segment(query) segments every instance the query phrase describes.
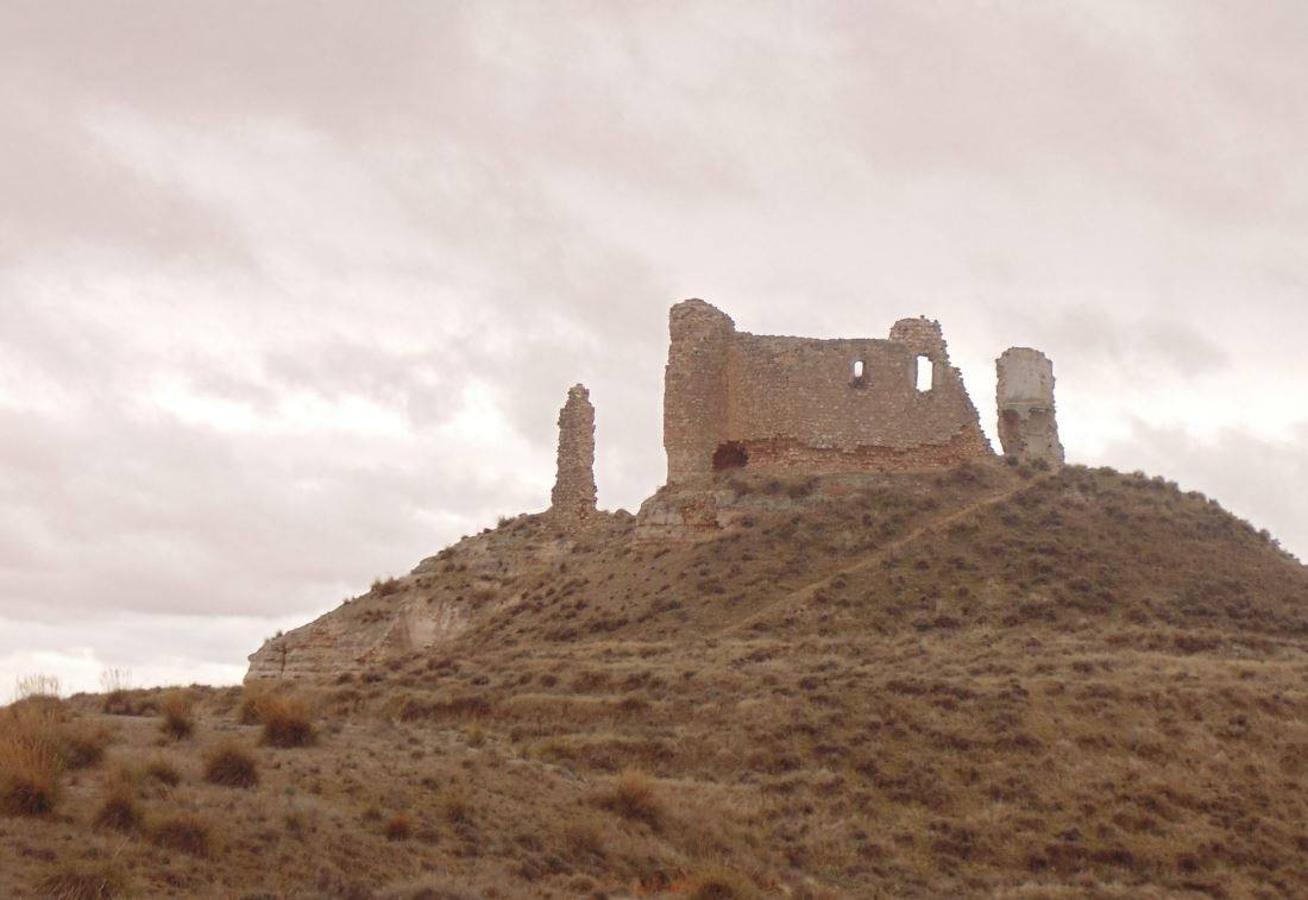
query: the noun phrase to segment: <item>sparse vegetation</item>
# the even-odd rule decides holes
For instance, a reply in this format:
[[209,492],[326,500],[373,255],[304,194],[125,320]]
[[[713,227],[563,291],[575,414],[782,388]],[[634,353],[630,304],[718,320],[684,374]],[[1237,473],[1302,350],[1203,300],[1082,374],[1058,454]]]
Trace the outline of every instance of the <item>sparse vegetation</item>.
[[[752,524],[708,542],[632,543],[628,521],[603,517],[584,541],[568,544],[533,515],[436,556],[406,579],[407,600],[464,610],[468,628],[429,654],[400,649],[343,665],[314,686],[189,689],[194,741],[162,741],[157,718],[106,717],[102,697],[38,694],[0,711],[0,755],[18,732],[42,735],[45,789],[9,791],[11,767],[0,763],[5,815],[54,812],[35,821],[10,820],[0,847],[0,896],[40,896],[56,877],[116,858],[133,880],[120,896],[311,894],[327,896],[650,896],[717,898],[780,896],[1298,896],[1308,891],[1300,861],[1308,840],[1308,694],[1303,677],[1308,629],[1304,567],[1213,502],[1154,479],[1086,469],[1022,473],[999,462],[939,473],[818,484],[802,498],[743,469],[729,475],[753,486],[734,501]],[[310,752],[255,748],[286,699],[313,701],[305,720],[322,737]],[[370,595],[337,612],[354,628],[394,629],[395,605]],[[101,762],[72,770],[68,734],[102,735]],[[168,691],[134,689],[128,702],[162,715]],[[235,741],[237,762],[208,781],[220,745]],[[494,603],[474,601],[483,586],[495,590]],[[7,728],[11,715],[41,727]]]
[[143,813],[136,796],[137,776],[126,768],[119,768],[107,779],[101,804],[95,815],[94,823],[97,827],[129,832],[137,830],[142,825]]
[[178,851],[198,857],[208,857],[213,849],[212,829],[208,822],[194,813],[179,813],[164,817],[150,824],[148,834],[149,840],[154,844],[165,849]]
[[166,787],[176,787],[181,781],[181,774],[175,766],[164,758],[156,757],[147,763],[143,771],[143,776],[156,782]]
[[161,728],[165,735],[175,740],[182,740],[191,736],[194,730],[194,721],[192,715],[193,699],[189,691],[179,689],[166,692],[159,700],[158,707],[162,719]]
[[41,895],[56,900],[107,900],[128,895],[130,882],[121,865],[114,860],[88,863],[83,862],[59,864],[56,869],[41,879],[40,886]]
[[389,818],[384,827],[384,834],[388,841],[399,841],[408,840],[413,834],[413,822],[411,817],[404,813],[399,813]]
[[60,680],[55,676],[37,673],[18,677],[15,686],[15,702],[36,698],[58,699],[61,695],[61,689]]
[[41,704],[22,703],[0,710],[0,813],[7,815],[39,815],[52,812],[61,792],[60,777],[63,767],[59,718],[55,711]]
[[254,788],[259,782],[257,762],[251,750],[245,745],[234,739],[226,739],[212,747],[204,754],[204,778],[209,783],[228,787],[245,788]]
[[264,744],[281,748],[290,748],[308,746],[316,741],[317,733],[313,723],[313,708],[311,702],[300,694],[280,693],[269,693],[258,706],[258,718],[263,727],[262,740]]
[[600,794],[598,801],[600,806],[625,818],[644,822],[652,827],[658,827],[661,822],[663,811],[662,804],[657,795],[655,783],[651,777],[639,770],[630,768],[623,771],[606,791]]

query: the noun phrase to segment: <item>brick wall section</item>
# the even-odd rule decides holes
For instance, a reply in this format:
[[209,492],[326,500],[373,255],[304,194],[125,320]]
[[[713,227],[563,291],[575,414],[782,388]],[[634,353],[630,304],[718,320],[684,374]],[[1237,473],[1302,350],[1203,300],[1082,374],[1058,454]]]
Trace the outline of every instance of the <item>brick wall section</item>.
[[1059,438],[1055,411],[1053,363],[1042,352],[1031,348],[1009,348],[996,361],[998,379],[997,384],[998,433],[1005,453],[1025,462],[1041,461],[1060,467],[1064,461],[1064,451]]
[[551,497],[551,513],[555,516],[579,522],[586,520],[596,512],[597,494],[593,471],[594,457],[594,408],[590,402],[588,390],[580,383],[570,389],[558,419],[559,431],[556,480]]
[[[822,473],[921,469],[952,465],[991,452],[958,370],[951,365],[938,323],[924,319],[906,319],[893,326],[890,339],[818,339],[757,335],[736,331],[732,319],[699,299],[674,305],[670,315],[670,345],[665,387],[664,435],[671,483],[686,482],[713,472],[714,453],[726,443],[742,451],[750,469]],[[928,356],[933,366],[931,390],[916,390],[917,356]]]

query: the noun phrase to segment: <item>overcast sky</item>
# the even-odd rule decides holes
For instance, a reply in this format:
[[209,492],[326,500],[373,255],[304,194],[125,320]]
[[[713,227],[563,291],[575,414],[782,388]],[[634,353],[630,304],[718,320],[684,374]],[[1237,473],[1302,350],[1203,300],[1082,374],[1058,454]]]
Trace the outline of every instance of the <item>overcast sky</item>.
[[94,688],[103,667],[130,667],[138,683],[238,680],[261,638],[304,621],[505,514],[545,508],[553,477],[556,414],[571,383],[585,381],[596,405],[600,504],[634,509],[664,477],[660,413],[668,306],[695,295],[726,309],[744,330],[817,336],[883,336],[897,317],[939,318],[989,434],[994,435],[994,358],[1008,345],[1036,345],[1055,359],[1061,432],[1071,461],[1159,473],[1210,494],[1308,557],[1308,164],[1308,6],[1301,1],[821,2],[225,2],[0,2],[0,699],[19,673],[53,672],[70,688]]

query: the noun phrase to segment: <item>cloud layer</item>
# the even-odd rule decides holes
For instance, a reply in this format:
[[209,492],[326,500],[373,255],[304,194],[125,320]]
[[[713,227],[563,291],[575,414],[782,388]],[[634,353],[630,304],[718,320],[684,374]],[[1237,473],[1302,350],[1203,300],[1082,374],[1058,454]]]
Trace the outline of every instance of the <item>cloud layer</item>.
[[1038,345],[1056,360],[1063,437],[1073,460],[1158,472],[1213,494],[1305,555],[1308,526],[1289,499],[1307,488],[1308,366],[1300,347],[1308,332],[1308,103],[1304,5],[1091,2],[1062,4],[821,3],[282,3],[241,10],[222,3],[17,2],[0,10],[0,680],[43,666],[86,688],[97,666],[132,666],[144,681],[236,678],[257,642],[507,513],[545,506],[552,475],[555,415],[568,385],[585,380],[597,405],[601,503],[633,507],[661,481],[660,390],[668,305],[690,295],[719,303],[748,331],[875,336],[906,314],[939,317],[986,422],[993,417],[993,358],[1007,345]]

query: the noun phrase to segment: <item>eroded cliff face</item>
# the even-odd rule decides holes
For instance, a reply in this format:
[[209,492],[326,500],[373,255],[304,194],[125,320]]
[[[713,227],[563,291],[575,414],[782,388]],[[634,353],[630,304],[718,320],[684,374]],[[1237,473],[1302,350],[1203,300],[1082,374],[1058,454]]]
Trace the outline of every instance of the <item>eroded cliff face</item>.
[[524,515],[459,542],[420,563],[406,576],[375,583],[372,589],[299,628],[270,638],[251,656],[246,680],[328,680],[385,664],[389,660],[445,644],[521,600],[531,587],[548,577],[557,577],[583,540],[587,546],[607,540],[625,540],[633,528],[634,517],[621,513],[594,513],[584,535],[549,515]]

